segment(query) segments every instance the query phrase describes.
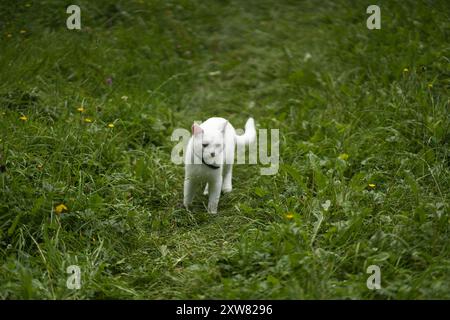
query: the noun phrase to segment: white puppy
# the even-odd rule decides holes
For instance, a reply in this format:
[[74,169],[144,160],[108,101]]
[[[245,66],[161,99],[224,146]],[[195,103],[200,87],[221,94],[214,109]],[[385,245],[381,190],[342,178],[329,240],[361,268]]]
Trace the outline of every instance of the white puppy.
[[232,189],[232,169],[236,144],[243,145],[252,143],[256,138],[256,132],[253,118],[248,119],[245,126],[245,132],[242,136],[237,135],[233,126],[224,118],[213,117],[198,125],[193,123],[192,130],[192,136],[189,141],[187,146],[185,160],[184,205],[188,209],[192,202],[195,193],[201,188],[202,184],[206,183],[205,194],[209,193],[208,212],[216,214],[221,191],[229,193]]

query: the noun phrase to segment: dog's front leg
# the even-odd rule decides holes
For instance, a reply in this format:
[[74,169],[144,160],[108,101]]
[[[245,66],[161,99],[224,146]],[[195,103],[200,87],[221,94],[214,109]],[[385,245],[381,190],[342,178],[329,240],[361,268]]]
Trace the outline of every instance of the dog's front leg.
[[208,212],[211,213],[217,213],[217,209],[220,197],[221,190],[222,186],[222,176],[221,174],[213,180],[215,181],[211,181],[208,183],[209,187],[209,193]]
[[183,203],[186,209],[188,210],[190,205],[192,204],[193,198],[194,197],[196,188],[195,183],[190,177],[186,177],[184,181],[184,199]]

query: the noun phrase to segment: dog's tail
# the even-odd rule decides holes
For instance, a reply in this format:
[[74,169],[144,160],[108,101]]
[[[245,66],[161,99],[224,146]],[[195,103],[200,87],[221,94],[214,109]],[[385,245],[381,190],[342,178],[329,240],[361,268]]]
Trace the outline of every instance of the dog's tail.
[[254,120],[253,118],[249,118],[246,123],[245,126],[245,131],[243,135],[236,135],[236,143],[239,145],[243,145],[250,144],[254,142],[256,138],[256,132]]

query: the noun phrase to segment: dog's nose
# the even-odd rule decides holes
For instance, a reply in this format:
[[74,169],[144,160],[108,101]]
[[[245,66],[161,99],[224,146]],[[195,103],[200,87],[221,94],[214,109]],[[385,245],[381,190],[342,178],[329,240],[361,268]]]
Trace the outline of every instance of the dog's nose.
[[215,156],[215,152],[212,152],[211,155],[213,158]]

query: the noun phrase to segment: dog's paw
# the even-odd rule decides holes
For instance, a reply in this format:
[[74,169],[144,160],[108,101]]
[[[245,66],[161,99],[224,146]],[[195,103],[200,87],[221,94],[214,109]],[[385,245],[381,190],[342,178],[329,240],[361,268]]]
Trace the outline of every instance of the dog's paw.
[[217,206],[218,208],[217,204],[208,204],[208,213],[212,214],[216,214],[217,212]]
[[179,206],[182,208],[184,207],[185,210],[190,211],[189,206],[190,208],[190,204],[187,204],[186,202],[182,202],[184,203]]
[[224,193],[228,193],[232,191],[232,186],[230,185],[223,185],[221,189],[222,192]]

